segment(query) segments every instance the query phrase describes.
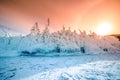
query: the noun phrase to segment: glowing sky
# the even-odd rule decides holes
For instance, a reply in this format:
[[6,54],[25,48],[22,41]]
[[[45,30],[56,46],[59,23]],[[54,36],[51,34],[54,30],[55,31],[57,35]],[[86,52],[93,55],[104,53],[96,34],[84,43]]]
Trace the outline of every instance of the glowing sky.
[[72,30],[75,29],[87,30],[87,32],[91,30],[94,31],[98,25],[104,22],[110,23],[113,27],[111,32],[109,33],[111,34],[120,33],[120,0],[0,0],[0,24],[13,28],[23,33],[28,33],[30,29],[34,24],[37,21],[39,24],[41,31],[44,29],[48,16],[50,19],[51,24],[50,29],[51,31],[55,31],[61,29],[64,24],[66,28],[71,27]]

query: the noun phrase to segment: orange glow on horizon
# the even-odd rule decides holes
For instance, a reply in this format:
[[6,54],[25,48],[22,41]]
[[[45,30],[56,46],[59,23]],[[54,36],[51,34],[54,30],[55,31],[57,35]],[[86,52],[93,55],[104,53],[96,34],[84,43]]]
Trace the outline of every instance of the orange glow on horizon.
[[[72,31],[76,30],[77,33],[79,33],[79,29],[82,31],[86,30],[86,33],[89,33],[89,31],[95,32],[100,35],[113,34],[120,34],[120,1],[118,0],[69,0],[71,1],[65,0],[32,0],[28,1],[24,0],[1,0],[0,3],[0,24],[5,26],[8,27],[13,28],[17,31],[19,31],[24,34],[28,34],[31,28],[35,22],[38,22],[39,24],[40,30],[41,32],[44,30],[46,23],[47,18],[50,18],[50,28],[49,26],[50,32],[55,32],[62,29],[62,28],[64,24],[67,30],[70,26]],[[102,24],[104,23],[98,23],[102,21],[108,21],[112,29],[110,29],[110,27],[106,29],[106,27],[104,28],[100,27],[101,25],[106,26]],[[96,30],[95,29],[99,27],[100,28]],[[109,31],[106,31],[107,29]],[[105,31],[103,31],[104,29]]]
[[103,23],[99,24],[95,31],[98,35],[106,35],[110,34],[110,33],[112,29],[112,25],[109,23]]

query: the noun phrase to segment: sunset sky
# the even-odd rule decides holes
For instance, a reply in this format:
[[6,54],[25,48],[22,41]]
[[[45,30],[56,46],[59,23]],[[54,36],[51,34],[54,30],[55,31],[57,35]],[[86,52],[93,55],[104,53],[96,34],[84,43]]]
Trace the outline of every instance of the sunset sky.
[[71,27],[71,30],[79,30],[77,29],[86,30],[88,33],[91,29],[91,31],[95,31],[95,30],[99,25],[103,23],[107,23],[111,25],[112,27],[111,31],[107,34],[119,34],[120,32],[120,0],[0,0],[0,24],[11,28],[19,32],[24,33],[29,33],[30,28],[34,25],[35,22],[38,22],[41,31],[43,30],[47,22],[47,19],[49,16],[50,20],[50,27],[49,27],[51,32],[62,29],[63,24],[66,28]]

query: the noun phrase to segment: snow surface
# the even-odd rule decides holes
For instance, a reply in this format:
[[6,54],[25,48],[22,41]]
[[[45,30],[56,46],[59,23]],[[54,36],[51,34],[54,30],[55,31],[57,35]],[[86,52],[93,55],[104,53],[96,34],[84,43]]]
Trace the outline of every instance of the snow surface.
[[[85,31],[81,32],[80,30],[80,34],[78,34],[74,31],[72,33],[70,29],[66,31],[64,27],[63,30],[57,32],[51,33],[49,33],[49,30],[47,26],[44,31],[41,34],[39,31],[40,30],[32,29],[32,33],[28,35],[24,36],[13,36],[15,37],[9,36],[4,36],[0,37],[0,80],[81,80],[115,80],[120,80],[120,42],[117,38],[110,36],[99,36],[94,33],[89,34],[88,36]],[[34,32],[34,30],[35,30],[39,32]]]
[[108,80],[106,79],[115,80],[120,79],[120,54],[114,53],[115,54],[111,53],[113,54],[92,54],[88,55],[84,54],[77,56],[54,56],[50,57],[42,56],[44,57],[32,56],[27,56],[9,57],[1,57],[0,60],[0,80],[81,80],[79,79],[84,80]]
[[34,76],[23,79],[20,80],[116,80],[120,79],[120,60],[119,62],[115,61],[99,61],[101,62],[97,62],[86,64],[73,67],[60,69],[51,70],[46,72],[43,72],[39,74],[35,75]]

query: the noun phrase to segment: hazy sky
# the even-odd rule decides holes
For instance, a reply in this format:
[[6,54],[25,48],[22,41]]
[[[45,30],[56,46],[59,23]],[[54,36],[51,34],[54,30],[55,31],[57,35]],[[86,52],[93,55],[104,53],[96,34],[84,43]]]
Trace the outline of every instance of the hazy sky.
[[110,23],[113,27],[111,32],[110,32],[111,34],[116,33],[120,33],[120,0],[0,0],[0,24],[13,28],[19,31],[24,33],[28,33],[30,29],[34,24],[37,21],[41,30],[41,32],[44,28],[47,22],[46,23],[48,16],[50,19],[50,29],[51,31],[55,31],[59,29],[62,29],[62,27],[64,24],[66,28],[71,27],[72,31],[74,29],[78,29],[90,31],[90,30],[94,31],[96,27],[100,24],[104,22]]

